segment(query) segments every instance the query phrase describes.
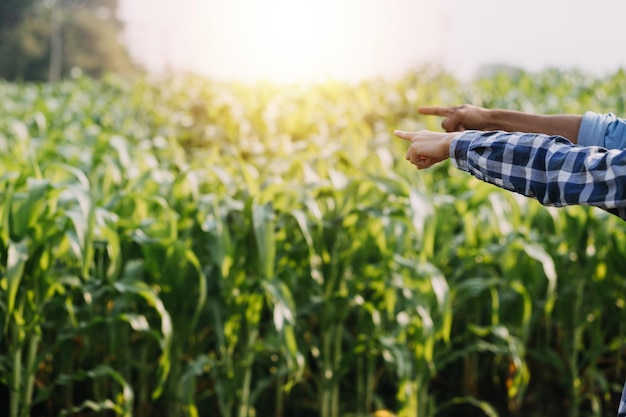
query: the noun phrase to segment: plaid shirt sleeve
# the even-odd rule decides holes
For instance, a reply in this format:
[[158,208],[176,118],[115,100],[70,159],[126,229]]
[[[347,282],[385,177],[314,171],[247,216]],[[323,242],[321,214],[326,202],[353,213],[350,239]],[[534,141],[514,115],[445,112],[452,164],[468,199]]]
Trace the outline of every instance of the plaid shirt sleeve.
[[456,136],[450,147],[450,157],[456,167],[470,173],[479,179],[505,189],[531,197],[548,206],[589,205],[601,208],[626,220],[626,150],[608,149],[596,146],[576,146],[564,137],[525,133],[466,131]]

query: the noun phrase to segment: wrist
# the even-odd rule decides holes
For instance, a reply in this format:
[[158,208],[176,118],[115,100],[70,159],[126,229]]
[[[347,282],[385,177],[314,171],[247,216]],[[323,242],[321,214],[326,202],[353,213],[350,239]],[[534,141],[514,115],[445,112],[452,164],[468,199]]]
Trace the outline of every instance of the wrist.
[[502,111],[498,109],[484,109],[483,118],[483,125],[480,130],[492,131],[497,130],[503,130],[502,121]]
[[455,138],[461,134],[463,133],[461,132],[452,132],[448,133],[445,133],[444,140],[442,141],[443,145],[442,153],[449,155],[451,146]]

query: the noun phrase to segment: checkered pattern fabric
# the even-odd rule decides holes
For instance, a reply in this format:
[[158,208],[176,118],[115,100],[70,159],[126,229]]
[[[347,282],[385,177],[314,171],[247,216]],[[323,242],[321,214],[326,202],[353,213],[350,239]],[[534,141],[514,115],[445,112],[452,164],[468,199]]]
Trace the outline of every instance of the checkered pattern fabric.
[[533,198],[548,206],[587,205],[599,207],[626,220],[626,150],[608,149],[596,146],[578,146],[563,137],[524,133],[466,131],[456,136],[450,147],[450,156],[454,165],[482,180],[508,190]]

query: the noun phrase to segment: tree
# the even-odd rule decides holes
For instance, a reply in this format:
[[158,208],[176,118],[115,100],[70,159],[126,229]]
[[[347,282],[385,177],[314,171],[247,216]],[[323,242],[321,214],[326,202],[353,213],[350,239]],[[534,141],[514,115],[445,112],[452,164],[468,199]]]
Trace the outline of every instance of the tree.
[[0,0],[0,28],[4,29],[10,29],[16,25],[25,11],[33,7],[35,0]]
[[20,79],[24,80],[33,79],[45,79],[50,50],[49,46],[50,24],[43,19],[36,19],[29,11],[22,14],[14,9],[6,11],[2,15],[10,21],[10,29],[3,26],[0,35],[0,76],[10,80]]
[[119,35],[123,28],[123,24],[117,17],[118,0],[49,0],[45,1],[11,0],[0,0],[0,20],[3,24],[0,28],[0,76],[9,80],[48,80],[55,81],[70,74],[75,68],[88,75],[98,77],[107,72],[131,72],[135,67],[125,46],[120,43]]

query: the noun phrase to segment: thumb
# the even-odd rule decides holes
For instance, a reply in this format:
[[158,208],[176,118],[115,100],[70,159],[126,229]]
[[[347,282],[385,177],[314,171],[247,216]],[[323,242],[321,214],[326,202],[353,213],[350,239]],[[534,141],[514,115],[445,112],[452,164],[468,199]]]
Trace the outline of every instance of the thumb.
[[444,119],[441,125],[443,129],[447,132],[452,132],[465,130],[463,123],[463,118],[458,112],[454,112],[449,118]]

